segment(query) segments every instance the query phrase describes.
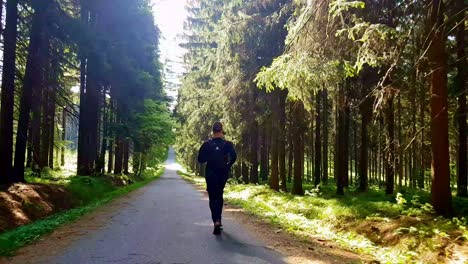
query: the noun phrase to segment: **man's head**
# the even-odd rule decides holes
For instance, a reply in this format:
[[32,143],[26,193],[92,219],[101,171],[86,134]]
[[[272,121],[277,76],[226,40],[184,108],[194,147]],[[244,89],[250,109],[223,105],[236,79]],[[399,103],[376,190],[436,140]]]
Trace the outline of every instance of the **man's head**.
[[218,121],[213,124],[213,137],[223,137],[224,133],[223,132],[223,126],[221,122]]

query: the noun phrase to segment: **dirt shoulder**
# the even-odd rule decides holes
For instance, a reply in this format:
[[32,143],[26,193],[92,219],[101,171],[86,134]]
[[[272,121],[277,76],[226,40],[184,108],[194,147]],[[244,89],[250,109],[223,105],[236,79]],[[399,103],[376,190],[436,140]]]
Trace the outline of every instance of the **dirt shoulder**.
[[63,186],[47,184],[30,184],[18,183],[3,189],[0,193],[0,233],[24,225],[28,224],[34,221],[51,215],[61,211],[70,209],[72,206],[72,200],[70,195]]
[[[63,251],[68,246],[82,237],[89,235],[105,226],[116,214],[119,214],[121,208],[128,205],[128,196],[127,195],[118,198],[106,205],[83,216],[76,221],[64,225],[58,228],[54,231],[35,242],[18,250],[15,256],[11,257],[0,257],[0,264],[27,264],[48,263],[45,261],[48,257],[56,255]],[[142,190],[137,190],[128,195],[136,195]]]

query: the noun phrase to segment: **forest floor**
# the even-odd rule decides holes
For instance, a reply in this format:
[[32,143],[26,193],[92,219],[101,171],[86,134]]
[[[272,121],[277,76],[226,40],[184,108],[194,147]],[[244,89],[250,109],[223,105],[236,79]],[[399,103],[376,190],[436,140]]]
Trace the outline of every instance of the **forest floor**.
[[[306,185],[306,196],[296,196],[285,193],[272,191],[265,185],[248,185],[231,183],[226,187],[225,198],[228,203],[275,226],[278,233],[287,233],[294,234],[297,239],[311,243],[333,243],[338,246],[357,253],[370,256],[380,263],[468,263],[468,233],[466,229],[466,219],[463,215],[465,210],[466,201],[456,200],[456,204],[461,208],[459,217],[449,218],[444,218],[434,215],[430,206],[425,202],[427,194],[421,193],[414,193],[398,194],[394,196],[386,196],[379,190],[371,190],[365,194],[351,192],[343,197],[335,196],[333,186],[325,186],[320,190],[315,190]],[[204,179],[188,174],[180,173],[187,179],[200,186],[204,186]]]

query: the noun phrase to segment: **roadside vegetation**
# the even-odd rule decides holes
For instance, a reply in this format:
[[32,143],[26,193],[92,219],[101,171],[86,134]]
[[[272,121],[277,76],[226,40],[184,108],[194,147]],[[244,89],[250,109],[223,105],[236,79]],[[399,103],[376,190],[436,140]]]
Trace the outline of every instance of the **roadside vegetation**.
[[242,184],[228,187],[227,198],[232,202],[299,234],[325,237],[359,252],[369,253],[382,262],[397,263],[417,262],[434,263],[457,259],[462,263],[467,262],[466,237],[468,193],[466,49],[467,10],[463,0],[369,1],[333,0],[329,1],[283,0],[194,0],[187,3],[188,15],[184,46],[187,50],[184,62],[187,72],[183,79],[175,112],[178,123],[176,149],[180,162],[197,175],[204,176],[206,165],[197,163],[197,153],[202,143],[210,138],[212,124],[218,120],[224,124],[225,138],[233,143],[239,158],[232,168],[232,177]]
[[[306,195],[302,196],[271,190],[266,183],[255,185],[240,184],[232,178],[225,189],[225,199],[229,204],[243,208],[247,212],[263,219],[283,229],[296,235],[301,239],[319,241],[332,241],[342,247],[351,251],[368,255],[381,263],[447,263],[452,260],[456,263],[463,263],[467,260],[464,256],[468,251],[466,223],[468,201],[460,199],[454,201],[459,207],[458,217],[448,218],[437,216],[429,202],[429,196],[428,192],[407,190],[390,196],[383,193],[377,188],[372,188],[366,193],[362,193],[352,190],[345,196],[336,195],[336,186],[328,185],[315,188],[310,184],[305,184]],[[205,186],[205,179],[190,173],[178,172],[186,179],[200,186]]]
[[[27,1],[23,0],[0,0],[0,44],[3,48],[1,64],[0,141],[0,255],[11,254],[18,248],[30,242],[108,201],[143,185],[161,174],[161,165],[173,140],[173,124],[169,106],[170,100],[165,91],[164,65],[160,62],[159,51],[160,32],[154,20],[151,3],[145,0],[106,0],[102,1],[82,0],[78,1],[60,0]],[[125,25],[115,30],[117,24]]]
[[[66,204],[61,211],[57,212],[51,211],[52,214],[44,217],[34,218],[39,215],[30,214],[29,210],[22,208],[12,208],[27,218],[30,223],[7,231],[0,234],[0,255],[7,256],[14,254],[16,250],[32,242],[53,231],[62,225],[75,221],[80,217],[117,198],[141,187],[160,177],[164,171],[163,166],[159,165],[152,168],[148,168],[139,175],[132,174],[126,175],[102,175],[98,177],[82,176],[73,176],[71,171],[54,170],[44,173],[39,177],[33,177],[31,172],[27,178],[29,184],[23,185],[24,189],[31,185],[46,186],[61,190],[64,194],[58,197],[54,197],[54,192],[46,192],[40,201],[37,200],[30,202],[26,196],[22,203],[26,203],[36,211],[44,211],[47,209],[40,206],[43,204],[47,204],[58,207],[57,202]],[[9,218],[8,221],[15,222],[16,219]],[[65,199],[58,202],[56,198]],[[20,221],[17,225],[21,225]]]

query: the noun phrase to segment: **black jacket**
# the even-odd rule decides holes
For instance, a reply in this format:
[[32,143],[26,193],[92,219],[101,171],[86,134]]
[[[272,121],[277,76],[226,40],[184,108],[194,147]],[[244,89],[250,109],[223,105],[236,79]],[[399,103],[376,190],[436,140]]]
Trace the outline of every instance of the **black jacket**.
[[[210,155],[212,155],[211,144],[210,140],[209,140],[204,143],[201,147],[198,154],[198,161],[199,163],[203,163],[207,162],[207,166],[206,168],[207,172],[214,172],[214,164],[210,164]],[[220,138],[213,138],[215,139],[211,139],[211,140],[216,142],[217,143],[221,143],[219,142],[225,141],[223,148],[224,154],[228,155],[229,159],[229,163],[228,164],[227,169],[230,169],[235,162],[237,158],[237,154],[236,153],[233,145],[231,141],[226,141],[224,139]]]

